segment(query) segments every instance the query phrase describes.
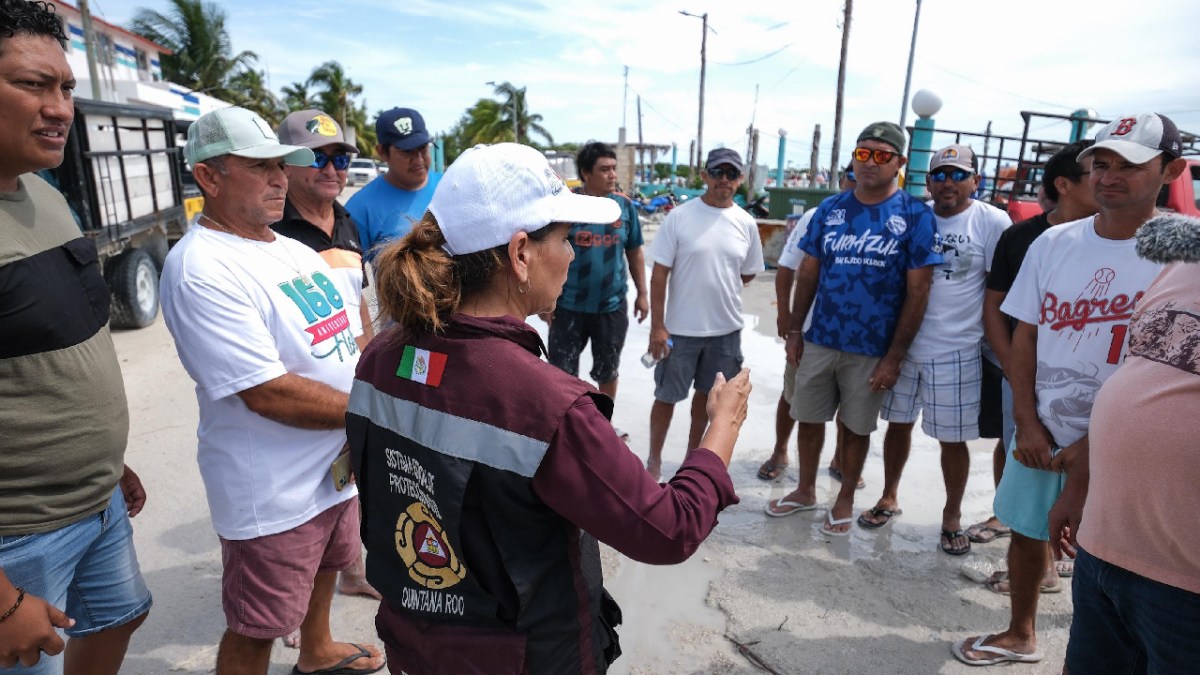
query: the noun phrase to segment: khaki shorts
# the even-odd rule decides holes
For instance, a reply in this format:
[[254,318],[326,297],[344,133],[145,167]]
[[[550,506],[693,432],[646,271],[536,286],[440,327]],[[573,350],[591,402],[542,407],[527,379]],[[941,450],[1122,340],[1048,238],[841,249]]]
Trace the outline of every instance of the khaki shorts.
[[869,380],[880,358],[840,351],[817,345],[805,340],[803,354],[796,372],[795,388],[791,402],[791,415],[797,422],[814,424],[832,421],[836,413],[849,431],[859,435],[868,435],[876,429],[885,391],[875,392],[870,391]]
[[782,398],[790,405],[794,399],[795,387],[795,382],[797,367],[789,361],[785,361],[785,368],[783,378]]

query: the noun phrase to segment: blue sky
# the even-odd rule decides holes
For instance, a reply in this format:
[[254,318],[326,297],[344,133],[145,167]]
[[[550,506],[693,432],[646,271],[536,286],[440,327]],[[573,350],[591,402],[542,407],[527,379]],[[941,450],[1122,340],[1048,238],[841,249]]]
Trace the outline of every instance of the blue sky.
[[[258,52],[274,89],[305,78],[319,63],[336,58],[361,85],[371,113],[398,105],[420,109],[432,131],[448,130],[469,106],[493,93],[487,81],[508,81],[528,88],[528,104],[558,141],[615,140],[624,118],[629,140],[637,140],[636,98],[642,96],[642,135],[647,143],[678,144],[681,163],[696,132],[701,21],[677,12],[709,13],[704,149],[725,145],[745,152],[750,122],[760,129],[760,158],[773,167],[782,129],[786,130],[787,159],[807,167],[815,124],[821,124],[820,162],[828,166],[833,133],[842,0],[626,1],[601,2],[408,0],[217,0],[226,12],[234,48]],[[936,125],[981,133],[991,120],[994,133],[1020,135],[1022,109],[1066,114],[1085,106],[1108,118],[1152,109],[1170,115],[1182,129],[1200,132],[1200,104],[1194,73],[1200,50],[1192,32],[1200,22],[1200,3],[1165,0],[997,0],[923,0],[911,91],[930,89],[945,101]],[[843,128],[842,163],[861,127],[879,119],[899,120],[916,0],[856,0],[852,22]],[[92,12],[111,22],[126,26],[139,7],[166,8],[166,0],[91,0]],[[1062,127],[1034,129],[1047,138],[1066,134]],[[629,66],[628,100],[623,109],[624,67]]]

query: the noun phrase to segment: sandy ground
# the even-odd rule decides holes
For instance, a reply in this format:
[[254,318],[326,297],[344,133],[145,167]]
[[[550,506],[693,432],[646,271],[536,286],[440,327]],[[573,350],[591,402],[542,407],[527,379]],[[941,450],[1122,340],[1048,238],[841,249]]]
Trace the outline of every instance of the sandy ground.
[[[610,672],[625,675],[764,672],[735,646],[735,640],[776,673],[963,673],[974,670],[957,662],[948,651],[953,639],[1005,628],[1009,601],[964,577],[962,566],[985,569],[1002,561],[1007,541],[980,546],[963,558],[953,558],[936,550],[943,493],[936,443],[917,432],[900,497],[905,513],[887,528],[871,532],[855,527],[849,538],[829,538],[818,532],[825,510],[775,520],[761,513],[767,500],[788,493],[796,482],[795,463],[784,478],[771,485],[754,477],[774,442],[774,415],[783,369],[783,345],[774,335],[773,274],[767,271],[747,287],[743,349],[754,385],[749,414],[730,469],[742,503],[726,510],[712,536],[691,560],[671,568],[642,565],[605,551],[607,585],[624,609],[623,654]],[[115,333],[131,410],[131,431],[127,462],[141,474],[149,496],[145,511],[134,521],[138,555],[156,602],[148,620],[134,636],[122,674],[211,673],[224,620],[220,607],[220,549],[211,525],[195,458],[197,413],[193,385],[180,364],[162,319],[147,329]],[[632,434],[630,449],[643,458],[647,454],[648,412],[654,395],[651,373],[638,362],[648,342],[648,324],[632,324],[628,336],[614,423]],[[1044,662],[1016,667],[1027,673],[1060,673],[1071,614],[1069,592],[1043,597],[1038,618]],[[334,636],[341,640],[374,641],[374,603],[368,599],[337,596],[333,610]],[[972,443],[973,466],[964,507],[964,525],[989,515],[992,489],[989,442]],[[874,435],[865,473],[867,489],[859,492],[856,508],[871,507],[882,484],[881,430]],[[664,471],[671,472],[684,457],[688,411],[680,407],[667,442]],[[290,673],[297,653],[276,644],[270,673]],[[819,498],[831,501],[839,484],[824,475],[818,482]],[[832,433],[821,465],[831,454]]]

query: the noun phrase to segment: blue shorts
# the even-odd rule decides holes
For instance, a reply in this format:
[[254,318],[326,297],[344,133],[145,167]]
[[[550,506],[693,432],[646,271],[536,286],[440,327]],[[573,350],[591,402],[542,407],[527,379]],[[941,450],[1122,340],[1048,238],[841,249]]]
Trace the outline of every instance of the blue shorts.
[[677,403],[687,398],[692,387],[698,392],[706,394],[711,390],[717,373],[721,371],[728,380],[738,374],[744,361],[741,351],[741,332],[737,331],[726,335],[706,337],[670,336],[673,344],[667,357],[657,364],[654,375],[656,387],[654,394],[656,400],[672,404]]
[[[11,583],[61,609],[77,623],[64,631],[69,637],[81,637],[126,623],[146,613],[152,604],[151,595],[141,574],[133,544],[131,527],[122,493],[118,487],[114,492],[105,511],[51,532],[0,537],[0,566]],[[37,666],[10,672],[49,674],[62,672],[62,655],[50,657],[43,654]]]
[[1200,595],[1146,578],[1097,558],[1080,548],[1077,555],[1072,583],[1074,613],[1066,655],[1066,665],[1071,673],[1146,673],[1159,674],[1194,672],[1200,662],[1200,635],[1196,628],[1200,621]]
[[1050,541],[1048,522],[1049,512],[1061,493],[1065,484],[1066,474],[1030,468],[1013,459],[1015,439],[1008,446],[1002,479],[997,487],[993,506],[996,517],[1004,524],[1025,537],[1045,541]]

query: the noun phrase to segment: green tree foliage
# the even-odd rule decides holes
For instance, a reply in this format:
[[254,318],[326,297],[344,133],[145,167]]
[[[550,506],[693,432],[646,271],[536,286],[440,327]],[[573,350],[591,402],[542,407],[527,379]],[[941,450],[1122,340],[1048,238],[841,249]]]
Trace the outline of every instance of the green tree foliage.
[[[490,130],[491,135],[505,135],[502,140],[517,141],[533,145],[531,133],[543,137],[548,145],[554,144],[551,134],[541,125],[543,118],[541,114],[531,114],[528,109],[526,99],[526,88],[517,88],[507,81],[495,86],[494,95],[502,97],[497,116],[492,122]],[[515,112],[517,137],[512,136],[514,125],[513,118]]]
[[362,94],[363,87],[349,79],[340,63],[333,60],[324,63],[314,69],[307,82],[308,86],[316,89],[321,109],[337,119],[344,128],[352,118],[352,112],[355,107],[352,99]]
[[282,87],[281,92],[283,95],[283,103],[289,113],[292,112],[316,108],[319,104],[314,98],[309,88],[308,82],[298,82]]
[[278,126],[288,111],[275,94],[268,89],[265,83],[265,75],[263,71],[246,70],[232,76],[229,80],[228,85],[230,92],[229,102],[255,112],[274,127]]
[[236,96],[229,81],[241,72],[249,70],[257,61],[256,53],[245,50],[234,55],[229,36],[225,28],[226,14],[216,3],[199,0],[169,0],[170,9],[166,13],[144,7],[137,11],[130,27],[133,32],[169,49],[172,54],[163,54],[161,60],[164,77],[169,81],[224,100],[230,100]]

